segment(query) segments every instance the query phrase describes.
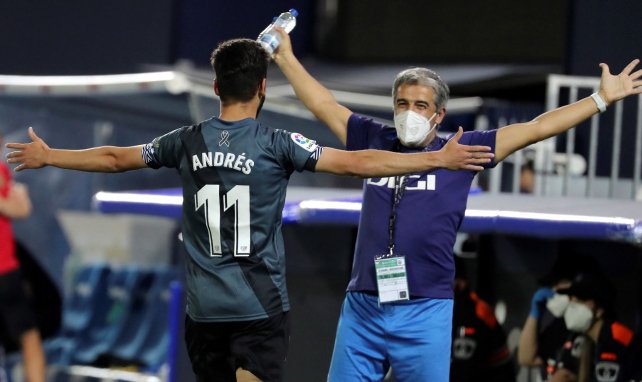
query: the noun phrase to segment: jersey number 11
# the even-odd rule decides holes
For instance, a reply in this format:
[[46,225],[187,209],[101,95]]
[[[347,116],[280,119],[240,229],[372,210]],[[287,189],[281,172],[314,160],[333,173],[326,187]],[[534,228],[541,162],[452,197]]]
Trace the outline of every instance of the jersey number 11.
[[[250,190],[248,185],[236,185],[223,196],[223,211],[226,211],[234,206],[235,215],[234,222],[234,256],[249,256],[251,239],[250,234]],[[222,256],[221,235],[220,231],[221,225],[221,215],[220,190],[219,185],[206,185],[199,190],[195,196],[195,210],[205,207],[205,214],[206,226],[209,234],[210,256]]]

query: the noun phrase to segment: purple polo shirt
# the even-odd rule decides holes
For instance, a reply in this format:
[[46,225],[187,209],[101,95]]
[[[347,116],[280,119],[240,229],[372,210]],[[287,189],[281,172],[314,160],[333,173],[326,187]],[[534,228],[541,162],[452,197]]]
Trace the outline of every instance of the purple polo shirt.
[[[410,175],[402,198],[398,206],[395,233],[395,254],[405,256],[410,296],[414,297],[453,298],[452,286],[454,274],[453,246],[465,212],[470,187],[476,171],[453,171],[440,169]],[[388,252],[389,222],[393,199],[395,177],[387,178],[371,178],[364,181],[363,203],[361,212],[349,291],[377,292],[374,266],[374,258]],[[397,145],[397,138],[395,129],[353,113],[348,121],[347,150],[379,149],[393,151]],[[490,146],[494,153],[496,130],[465,132],[460,140],[461,144]],[[418,150],[400,146],[400,152],[437,151],[447,143],[446,139],[436,137],[426,148]],[[493,162],[485,167],[493,167]]]

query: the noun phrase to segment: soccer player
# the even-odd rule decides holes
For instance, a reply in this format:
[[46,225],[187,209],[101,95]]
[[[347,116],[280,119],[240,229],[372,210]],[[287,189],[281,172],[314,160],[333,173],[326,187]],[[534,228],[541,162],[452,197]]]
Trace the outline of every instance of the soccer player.
[[[12,220],[25,218],[30,215],[32,207],[28,191],[25,185],[13,181],[10,170],[4,162],[0,160],[0,344],[14,344],[20,348],[23,356],[23,364],[25,379],[34,382],[45,382],[46,362],[42,347],[42,342],[35,315],[32,296],[25,286],[21,269],[16,253],[16,245],[11,224]],[[4,139],[0,136],[0,146]]]
[[128,147],[100,147],[83,150],[53,150],[29,128],[31,143],[6,145],[15,150],[8,155],[8,163],[18,164],[15,170],[36,169],[47,165],[84,171],[116,172],[146,168],[170,167],[178,169],[183,189],[182,229],[184,244],[188,257],[186,267],[187,279],[186,343],[193,369],[199,381],[281,381],[289,340],[289,303],[286,289],[284,248],[281,228],[282,214],[288,181],[293,171],[315,171],[364,177],[389,176],[437,168],[479,170],[491,160],[490,148],[483,146],[467,147],[456,142],[462,134],[439,151],[409,155],[372,150],[350,152],[323,147],[300,134],[269,128],[256,119],[265,98],[269,54],[254,40],[238,39],[222,42],[212,54],[211,62],[215,72],[214,89],[221,102],[220,115],[192,126],[179,128],[144,145]]
[[[339,321],[328,381],[377,381],[383,378],[391,365],[397,381],[420,381],[443,382],[448,380],[450,360],[454,270],[453,249],[457,231],[463,219],[470,186],[476,172],[437,170],[417,172],[406,177],[371,177],[365,181],[363,200],[351,278]],[[337,102],[332,94],[309,74],[293,54],[289,36],[280,28],[281,42],[274,59],[292,85],[298,97],[310,111],[332,131],[349,150],[380,149],[405,153],[429,152],[440,149],[449,142],[437,136],[437,126],[445,118],[449,88],[436,73],[426,68],[411,68],[398,74],[392,87],[395,129],[354,113]],[[465,144],[491,146],[495,155],[493,164],[500,162],[516,150],[566,131],[617,101],[629,95],[642,93],[642,70],[633,72],[640,60],[634,60],[618,75],[611,75],[607,64],[601,64],[602,74],[599,92],[577,102],[543,114],[528,123],[512,124],[496,130],[464,133],[460,141]],[[394,264],[406,270],[395,272]]]

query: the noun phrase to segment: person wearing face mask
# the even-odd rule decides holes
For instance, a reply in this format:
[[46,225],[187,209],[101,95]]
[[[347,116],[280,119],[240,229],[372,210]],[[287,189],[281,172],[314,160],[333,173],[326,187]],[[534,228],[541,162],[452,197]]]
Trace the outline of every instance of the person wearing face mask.
[[631,355],[631,346],[633,338],[633,332],[625,325],[616,320],[614,308],[615,292],[613,286],[605,276],[595,273],[580,273],[573,281],[570,287],[559,289],[558,293],[569,297],[568,305],[563,313],[563,319],[567,328],[571,333],[559,349],[554,363],[548,365],[548,381],[553,382],[563,381],[598,382],[619,382],[628,381],[628,374],[632,371],[626,368],[630,365],[628,360]]
[[[558,257],[548,274],[539,280],[540,287],[533,295],[531,299],[531,308],[528,316],[523,326],[517,351],[517,359],[520,366],[535,367],[539,368],[542,378],[546,380],[549,369],[548,365],[554,363],[558,350],[569,336],[569,332],[564,322],[563,315],[569,303],[569,296],[557,293],[557,290],[570,286],[580,260],[569,254]],[[587,259],[581,259],[582,263],[586,263]]]
[[[454,260],[453,249],[457,232],[463,220],[470,188],[475,172],[436,170],[416,172],[403,177],[372,177],[364,181],[362,205],[351,278],[340,314],[333,354],[328,377],[328,381],[381,381],[391,366],[397,381],[419,381],[448,382],[452,328]],[[428,68],[410,68],[398,74],[392,86],[392,105],[395,117],[394,128],[353,112],[337,102],[332,93],[309,74],[293,54],[289,35],[277,27],[282,41],[273,58],[304,105],[338,137],[348,150],[372,148],[408,154],[438,150],[449,141],[437,135],[438,126],[446,116],[449,88],[438,74]],[[461,138],[463,144],[491,146],[495,155],[493,163],[484,167],[491,167],[519,149],[564,132],[601,111],[611,104],[629,95],[642,93],[642,71],[634,71],[640,60],[634,60],[618,75],[611,75],[607,64],[601,64],[602,74],[600,90],[594,95],[541,115],[529,122],[513,124],[495,130],[465,132]]]
[[435,129],[438,124],[430,122],[438,115],[435,111],[428,119],[424,116],[411,110],[406,110],[394,116],[394,121],[395,127],[399,140],[404,146],[411,147],[415,147],[421,145],[426,139]]
[[142,145],[124,147],[104,146],[81,150],[52,149],[29,128],[30,143],[9,143],[8,147],[14,149],[8,156],[8,162],[17,165],[16,171],[52,166],[68,169],[97,172],[119,172],[149,168],[175,168],[181,178],[183,196],[182,241],[186,254],[186,295],[185,340],[192,367],[198,381],[282,381],[290,334],[289,310],[290,306],[286,285],[285,258],[281,221],[288,183],[293,172],[310,171],[363,177],[392,176],[441,167],[471,171],[482,170],[481,165],[490,161],[489,147],[459,145],[457,137],[439,151],[418,153],[412,156],[378,150],[347,151],[323,147],[300,134],[271,128],[260,122],[257,117],[265,96],[269,55],[257,41],[248,39],[222,41],[212,54],[211,62],[215,75],[213,90],[220,98],[221,107],[218,115],[196,124],[179,128]]

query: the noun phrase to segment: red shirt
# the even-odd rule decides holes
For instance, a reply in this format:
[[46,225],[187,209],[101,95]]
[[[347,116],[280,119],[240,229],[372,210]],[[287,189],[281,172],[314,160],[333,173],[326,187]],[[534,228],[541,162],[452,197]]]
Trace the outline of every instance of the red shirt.
[[[0,214],[0,275],[16,270],[19,266],[15,253],[15,247],[13,234],[11,224],[11,220],[5,216]],[[6,199],[9,193],[11,181],[11,174],[9,169],[4,163],[0,162],[0,198]]]

